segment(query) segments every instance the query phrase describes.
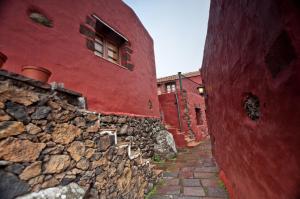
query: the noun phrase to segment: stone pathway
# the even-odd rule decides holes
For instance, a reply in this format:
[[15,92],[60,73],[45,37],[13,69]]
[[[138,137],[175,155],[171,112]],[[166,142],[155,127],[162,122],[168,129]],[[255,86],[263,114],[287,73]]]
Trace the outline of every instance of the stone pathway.
[[163,170],[163,180],[156,188],[153,195],[147,198],[156,199],[216,199],[229,198],[227,193],[222,182],[218,177],[218,169],[212,156],[211,149],[210,140],[205,140],[198,146],[194,148],[183,149],[179,151],[178,155],[176,159],[161,163],[156,163],[158,169]]

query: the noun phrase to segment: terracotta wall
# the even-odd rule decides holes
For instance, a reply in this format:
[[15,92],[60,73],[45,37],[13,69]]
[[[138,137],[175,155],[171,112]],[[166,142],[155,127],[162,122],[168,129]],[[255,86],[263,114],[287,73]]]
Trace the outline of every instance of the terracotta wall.
[[[51,70],[53,74],[50,81],[63,82],[66,87],[80,92],[88,98],[88,104],[90,109],[109,113],[130,114],[159,117],[159,110],[156,92],[156,77],[153,44],[152,39],[135,14],[123,1],[117,0],[91,0],[87,1],[83,0],[72,1],[46,0],[42,1],[36,0],[21,1],[17,0],[2,0],[0,3],[0,51],[9,57],[3,68],[20,74],[22,66],[27,65],[43,66]],[[95,56],[86,46],[86,37],[79,32],[80,24],[84,24],[87,16],[94,13],[117,31],[124,35],[130,41],[132,52],[130,59],[134,67],[133,71],[128,70],[99,57]],[[45,27],[33,22],[28,16],[27,11],[32,7],[42,12],[53,21],[53,28]],[[149,99],[152,103],[152,109],[149,108]]]
[[207,105],[207,116],[209,129],[213,142],[214,153],[219,166],[223,170],[236,198],[251,199],[261,198],[284,199],[295,199],[300,197],[300,133],[300,86],[300,28],[299,24],[300,12],[300,6],[299,1],[268,0],[264,1],[240,1],[212,0],[211,4],[208,31],[205,47],[202,75],[208,92]]

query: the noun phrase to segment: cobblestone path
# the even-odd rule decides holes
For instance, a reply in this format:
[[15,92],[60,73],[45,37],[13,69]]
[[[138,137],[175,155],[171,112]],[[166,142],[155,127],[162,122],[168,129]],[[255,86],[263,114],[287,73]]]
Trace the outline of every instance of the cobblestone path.
[[179,151],[178,155],[176,159],[161,163],[157,163],[157,169],[163,170],[163,180],[156,188],[155,192],[148,198],[155,199],[216,199],[229,198],[227,193],[222,182],[218,179],[218,169],[212,156],[210,140],[204,140],[201,144],[194,148],[183,149]]

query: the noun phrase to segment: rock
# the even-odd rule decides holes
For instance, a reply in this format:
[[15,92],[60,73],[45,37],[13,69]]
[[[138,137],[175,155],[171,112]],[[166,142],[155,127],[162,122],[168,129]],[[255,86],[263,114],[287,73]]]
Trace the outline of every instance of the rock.
[[21,134],[25,130],[24,126],[22,122],[10,121],[3,121],[5,122],[0,122],[0,139],[1,139],[12,136]]
[[0,198],[3,199],[12,199],[16,197],[17,196],[24,195],[22,194],[28,193],[30,188],[28,184],[18,179],[18,177],[13,174],[0,170],[0,177],[1,175],[0,182]]
[[5,104],[2,102],[0,102],[0,109],[4,109],[5,108]]
[[18,199],[32,199],[36,198],[41,199],[80,199],[84,198],[85,194],[85,190],[75,183],[71,183],[66,186],[62,186],[45,189],[38,192],[31,193],[17,198]]
[[43,173],[48,174],[55,173],[59,173],[65,170],[70,164],[70,157],[67,155],[53,155],[49,158],[51,159],[45,164],[45,169]]
[[99,149],[101,151],[106,151],[111,145],[111,140],[109,135],[105,135],[101,137],[96,140],[96,145],[98,150]]
[[61,105],[60,107],[59,103],[57,103],[51,100],[50,99],[47,103],[48,106],[52,108],[50,109],[55,109],[60,110],[61,109]]
[[51,177],[51,179],[44,182],[41,187],[44,188],[54,187],[55,186],[59,184],[60,183],[57,179],[53,177],[52,179]]
[[76,161],[79,161],[85,154],[85,146],[83,142],[78,141],[74,141],[67,150],[70,154],[72,158]]
[[125,165],[125,163],[127,162],[123,161],[118,165],[117,169],[117,173],[120,175],[123,173]]
[[85,146],[88,147],[94,147],[95,144],[93,140],[85,140]]
[[44,150],[43,150],[42,154],[49,154],[54,155],[62,153],[65,147],[62,145],[57,145],[51,148],[48,148]]
[[41,171],[41,168],[42,162],[38,161],[39,162],[35,162],[30,165],[24,169],[22,173],[19,176],[20,179],[23,180],[28,180],[39,175],[40,175]]
[[13,164],[8,166],[4,169],[7,171],[18,175],[23,171],[24,167],[22,164]]
[[89,159],[90,158],[95,154],[95,149],[89,148],[88,148],[85,153],[85,157]]
[[62,123],[67,122],[71,120],[75,117],[76,117],[76,114],[73,112],[71,112],[67,110],[57,113],[55,113],[53,114],[52,112],[52,117],[54,118],[55,122],[60,123]]
[[44,133],[40,133],[37,135],[41,143],[42,141],[43,143],[46,142],[50,141],[52,137],[50,134]]
[[0,122],[5,121],[11,120],[11,117],[8,115],[2,110],[0,110]]
[[123,175],[118,178],[117,183],[117,187],[120,192],[121,192],[127,189],[130,185],[131,180],[132,176],[132,172],[130,168],[126,167],[124,170]]
[[4,103],[6,104],[6,112],[8,113],[17,120],[22,122],[26,124],[28,124],[30,122],[30,118],[27,113],[26,108],[25,106],[8,101],[8,102]]
[[126,118],[122,118],[124,117],[120,118],[119,117],[118,122],[119,124],[123,124],[126,123],[127,119],[126,121]]
[[93,133],[98,132],[99,128],[100,128],[100,124],[98,120],[95,124],[89,127],[88,127],[86,131],[89,133]]
[[32,186],[34,186],[34,185],[43,183],[44,177],[46,176],[43,175],[39,175],[41,176],[37,176],[29,180],[28,183],[29,184]]
[[0,168],[2,166],[6,166],[11,164],[11,162],[2,160],[0,160]]
[[76,164],[76,166],[78,169],[87,170],[89,167],[89,161],[87,159],[83,158]]
[[3,102],[7,101],[7,100],[27,106],[28,106],[39,100],[38,94],[32,91],[29,91],[18,88],[14,86],[9,83],[5,83],[0,85],[0,101]]
[[101,122],[110,123],[112,122],[112,117],[110,116],[103,116],[105,117],[101,117]]
[[98,119],[98,115],[94,114],[88,114],[86,117],[87,120],[90,121],[94,121]]
[[0,158],[8,161],[15,162],[28,162],[35,161],[39,156],[41,151],[45,148],[46,144],[42,143],[34,143],[27,140],[23,140],[12,138],[8,138],[0,142]]
[[86,122],[84,118],[82,117],[76,117],[74,120],[74,124],[79,127],[84,127],[86,124]]
[[53,133],[52,134],[52,140],[57,143],[64,144],[68,144],[74,140],[75,138],[81,134],[81,130],[73,125],[65,124],[60,124],[56,126]]
[[92,169],[95,169],[97,167],[102,166],[107,164],[108,162],[106,158],[102,158],[96,161],[93,161],[92,164]]
[[166,159],[170,159],[175,157],[177,153],[177,151],[174,139],[173,138],[172,134],[165,130],[161,130],[163,131],[159,131],[156,135],[156,142],[154,146],[154,153],[161,157],[159,158]]
[[128,126],[126,123],[125,125],[123,125],[119,132],[120,135],[124,135],[127,134]]
[[41,128],[31,123],[30,122],[27,126],[26,124],[26,131],[30,134],[36,134],[41,132],[43,130]]
[[47,106],[41,106],[37,108],[35,112],[31,115],[31,119],[35,120],[39,120],[42,119],[47,118],[48,114],[51,112],[51,108]]

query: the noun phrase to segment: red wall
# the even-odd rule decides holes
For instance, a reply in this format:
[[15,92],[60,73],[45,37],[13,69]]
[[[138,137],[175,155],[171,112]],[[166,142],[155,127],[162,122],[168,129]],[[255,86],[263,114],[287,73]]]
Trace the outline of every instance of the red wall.
[[[153,44],[152,39],[132,10],[120,0],[78,0],[74,1],[70,0],[28,0],[24,1],[16,0],[2,0],[0,3],[0,51],[7,55],[8,59],[3,68],[20,73],[23,65],[32,65],[45,67],[51,70],[53,74],[50,81],[63,82],[66,88],[73,89],[81,93],[88,98],[89,109],[103,112],[126,113],[148,116],[159,117],[159,110],[156,92],[156,77]],[[133,71],[128,70],[96,56],[86,48],[86,41],[84,36],[78,32],[80,24],[85,22],[85,17],[94,13],[104,21],[126,37],[130,41],[133,52],[131,56],[131,61],[135,67]],[[48,28],[37,24],[31,21],[27,15],[27,11],[30,6],[34,6],[44,12],[53,21],[54,28]],[[148,104],[149,98],[152,102],[153,108],[149,109]]]
[[[188,126],[186,115],[190,118],[190,126],[192,131],[195,137],[196,141],[199,141],[208,134],[205,113],[205,104],[204,97],[198,94],[197,88],[202,81],[200,75],[188,78],[195,82],[192,82],[186,78],[182,79],[182,86],[184,91],[185,89],[186,94],[180,92],[179,80],[173,80],[177,82],[176,83],[178,100],[180,105],[180,118],[182,126],[182,132],[186,135],[188,135],[190,129]],[[176,128],[180,133],[180,128],[177,109],[175,93],[171,92],[172,93],[167,93],[159,95],[159,101],[164,122],[174,128]],[[195,108],[200,108],[202,113],[202,117],[203,123],[202,125],[197,125],[196,115]],[[178,136],[174,135],[174,138],[177,145],[180,143],[180,147],[182,143],[181,140],[176,139],[184,139],[184,136]],[[164,83],[159,83],[161,84],[161,88],[165,89]],[[186,110],[186,105],[188,108],[188,113]]]
[[[214,154],[220,167],[224,172],[232,188],[236,198],[251,199],[265,198],[270,199],[295,199],[300,198],[300,83],[300,28],[299,24],[300,14],[300,8],[299,1],[270,0],[262,1],[257,0],[247,1],[212,0],[211,4],[207,38],[205,48],[202,75],[208,93],[207,104],[207,117],[209,128],[213,141]],[[260,118],[254,121],[247,116],[243,106],[247,92],[257,96],[260,102]]]

